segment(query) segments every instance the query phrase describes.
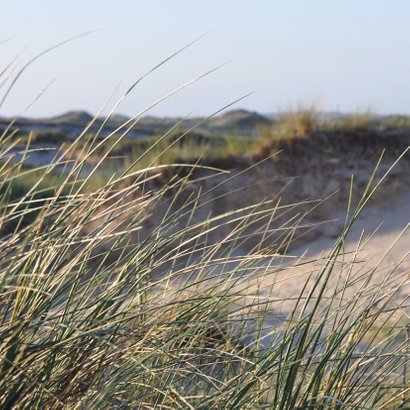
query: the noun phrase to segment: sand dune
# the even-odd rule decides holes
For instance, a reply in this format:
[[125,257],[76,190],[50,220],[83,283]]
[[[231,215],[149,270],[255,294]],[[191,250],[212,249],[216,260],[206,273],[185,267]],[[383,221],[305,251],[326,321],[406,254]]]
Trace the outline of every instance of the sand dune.
[[[410,288],[410,191],[395,198],[388,198],[384,201],[369,205],[353,226],[344,245],[343,254],[338,257],[326,291],[329,296],[339,289],[341,303],[348,303],[357,293],[370,291],[375,285],[383,284],[382,289],[387,299],[392,288],[400,288],[392,297],[393,305],[402,307],[403,317],[408,319],[410,313],[408,300]],[[301,293],[307,294],[321,270],[328,261],[328,256],[337,239],[326,236],[321,237],[290,252],[286,257],[270,260],[265,260],[259,265],[263,266],[259,272],[251,277],[244,286],[252,299],[256,295],[269,301],[272,318],[277,316],[279,312],[285,315],[294,307],[295,300]],[[336,216],[338,226],[343,226],[345,216],[340,211]],[[342,292],[341,290],[347,282],[349,286]],[[365,279],[372,275],[368,284]],[[306,281],[308,285],[303,293]],[[383,300],[383,294],[379,295]]]

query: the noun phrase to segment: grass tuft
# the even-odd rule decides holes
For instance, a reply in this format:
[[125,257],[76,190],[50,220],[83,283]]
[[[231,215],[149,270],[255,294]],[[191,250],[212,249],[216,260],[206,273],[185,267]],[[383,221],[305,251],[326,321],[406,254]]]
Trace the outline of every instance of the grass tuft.
[[[303,258],[289,263],[286,254],[273,253],[271,249],[286,249],[302,223],[304,215],[289,216],[289,210],[301,204],[283,204],[278,200],[252,201],[245,206],[216,212],[206,207],[214,198],[221,198],[220,187],[245,175],[260,164],[221,180],[219,172],[210,166],[188,163],[170,164],[176,157],[166,157],[169,145],[178,147],[177,159],[185,159],[181,152],[193,149],[180,133],[159,139],[124,167],[94,183],[115,150],[123,144],[127,133],[86,137],[87,131],[63,147],[48,165],[27,169],[23,161],[30,153],[30,140],[21,154],[10,154],[11,129],[4,131],[0,148],[0,408],[41,408],[280,409],[405,408],[408,350],[402,306],[395,298],[407,276],[395,266],[385,271],[381,264],[367,269],[356,269],[361,249],[347,253],[344,248],[351,228],[384,178],[376,182],[373,174],[356,208],[352,208],[341,234],[328,254],[312,262]],[[304,138],[317,127],[314,111],[307,111],[277,126],[282,139]],[[292,296],[281,292],[284,283],[297,279]],[[184,167],[185,173],[171,173],[165,181],[159,177],[171,167]],[[193,180],[214,180],[202,189],[193,189]],[[240,252],[244,243],[254,244],[250,252]],[[98,150],[98,161],[92,158]]]

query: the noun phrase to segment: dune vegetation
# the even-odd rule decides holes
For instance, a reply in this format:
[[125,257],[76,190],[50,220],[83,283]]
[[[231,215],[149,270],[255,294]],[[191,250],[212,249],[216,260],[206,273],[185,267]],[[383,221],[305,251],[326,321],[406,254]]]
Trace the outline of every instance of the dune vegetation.
[[[346,219],[329,253],[314,261],[288,256],[288,250],[299,236],[315,227],[305,220],[325,201],[299,191],[302,197],[286,196],[286,180],[281,189],[267,196],[249,195],[228,207],[210,207],[230,194],[239,199],[247,186],[256,189],[255,179],[247,179],[267,163],[292,175],[291,158],[300,149],[305,153],[310,134],[325,129],[311,110],[277,122],[273,128],[264,129],[261,137],[252,139],[238,136],[219,137],[214,140],[198,135],[189,140],[189,132],[172,127],[169,132],[149,140],[133,141],[126,138],[127,125],[105,136],[90,133],[88,124],[75,140],[68,140],[56,149],[53,160],[44,166],[27,166],[24,159],[37,149],[27,136],[18,136],[10,125],[1,132],[0,148],[0,408],[40,408],[283,409],[405,408],[408,397],[408,349],[409,338],[404,301],[396,298],[408,278],[408,271],[400,269],[400,263],[386,268],[382,263],[390,249],[370,268],[356,269],[361,253],[360,247],[353,252],[344,249],[352,227],[375,195],[407,158],[408,152],[399,143],[389,161],[372,153],[367,181],[357,185],[353,177],[345,195]],[[309,273],[297,276],[301,285],[291,297],[281,294],[280,288],[299,266]],[[356,119],[352,128],[326,123],[328,132],[357,131],[363,122]],[[114,171],[109,164],[112,157],[127,157]],[[290,144],[290,153],[283,162],[277,151]],[[355,148],[350,143],[343,145],[340,152]],[[323,158],[330,155],[324,143]]]

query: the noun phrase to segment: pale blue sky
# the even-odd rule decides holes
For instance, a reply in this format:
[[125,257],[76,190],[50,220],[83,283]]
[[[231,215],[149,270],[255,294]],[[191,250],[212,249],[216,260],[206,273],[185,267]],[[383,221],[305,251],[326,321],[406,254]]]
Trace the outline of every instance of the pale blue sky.
[[88,30],[102,28],[99,32],[58,49],[39,60],[23,75],[7,100],[0,115],[14,115],[51,80],[57,79],[46,93],[26,114],[32,116],[48,116],[75,109],[83,109],[95,113],[121,81],[122,90],[146,70],[196,37],[210,30],[206,37],[145,80],[120,107],[119,112],[131,115],[180,84],[232,58],[230,64],[156,108],[152,113],[162,115],[208,114],[251,90],[255,93],[237,106],[264,112],[286,110],[300,103],[304,104],[318,100],[322,109],[349,111],[371,107],[377,112],[410,113],[410,2],[406,0],[347,0],[341,1],[319,0],[255,1],[207,0],[142,1],[72,0],[67,2],[46,0],[29,1],[13,0],[2,4],[2,22],[0,40],[13,36],[12,40],[0,46],[2,68],[15,54],[28,45],[20,59],[21,63],[52,44]]

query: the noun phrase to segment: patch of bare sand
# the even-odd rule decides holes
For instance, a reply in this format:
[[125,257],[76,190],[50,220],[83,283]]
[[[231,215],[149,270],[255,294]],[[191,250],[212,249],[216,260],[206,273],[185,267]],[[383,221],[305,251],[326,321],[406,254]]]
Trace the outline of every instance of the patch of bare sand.
[[[388,198],[366,207],[359,219],[355,221],[346,239],[342,253],[336,258],[323,297],[335,297],[336,305],[347,305],[360,299],[360,303],[369,303],[374,297],[378,299],[380,306],[384,301],[391,300],[389,307],[394,308],[399,307],[398,313],[403,321],[409,319],[410,264],[410,191],[395,198]],[[251,305],[255,301],[266,308],[267,324],[277,322],[278,317],[287,315],[292,311],[299,296],[303,295],[300,307],[304,302],[303,298],[309,294],[325,266],[329,266],[329,257],[336,242],[333,230],[331,236],[324,235],[290,252],[286,257],[260,261],[257,271],[239,286],[249,295],[245,304]],[[335,224],[341,232],[345,217],[342,212],[337,212]],[[320,285],[313,294],[319,294]],[[318,283],[323,284],[324,278]]]

